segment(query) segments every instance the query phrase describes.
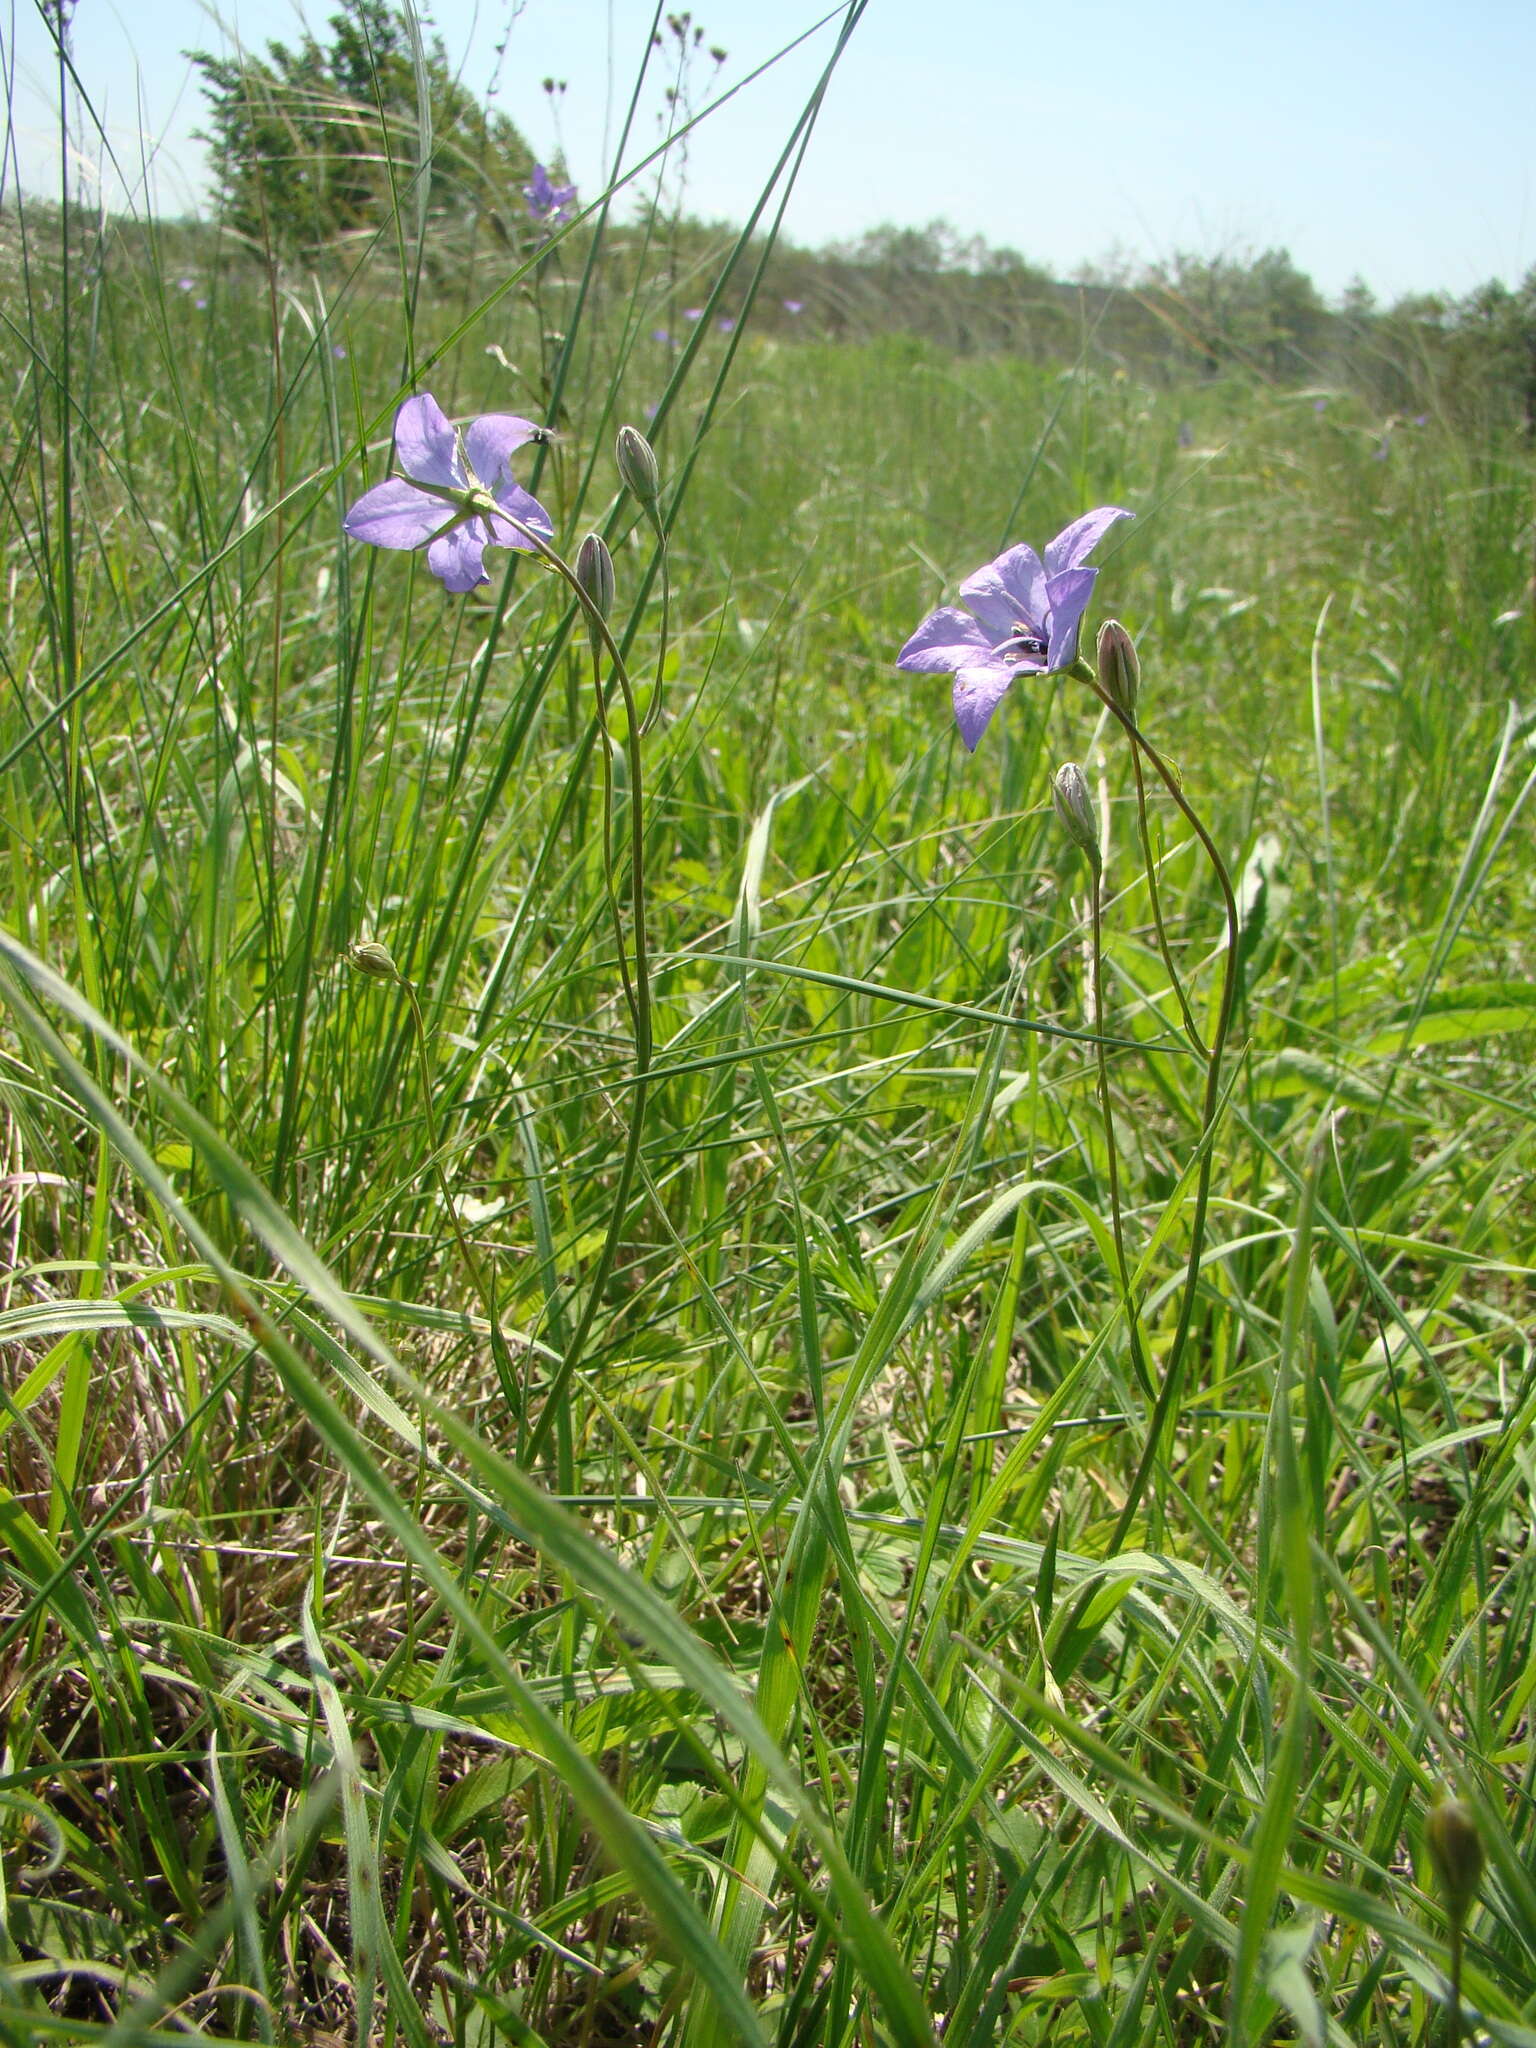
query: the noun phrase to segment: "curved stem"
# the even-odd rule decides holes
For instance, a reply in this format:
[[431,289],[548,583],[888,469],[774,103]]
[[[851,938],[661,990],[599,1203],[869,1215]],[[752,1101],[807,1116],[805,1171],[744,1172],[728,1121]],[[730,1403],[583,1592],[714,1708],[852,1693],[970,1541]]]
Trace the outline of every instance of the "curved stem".
[[1458,2048],[1463,2035],[1461,1995],[1463,1952],[1464,1918],[1460,1913],[1453,1913],[1450,1918],[1450,1985],[1449,2040],[1450,2048]]
[[1220,1101],[1222,1057],[1235,1012],[1239,969],[1239,920],[1235,897],[1227,867],[1205,826],[1184,795],[1177,776],[1128,715],[1096,679],[1090,676],[1091,687],[1125,730],[1134,747],[1150,763],[1204,848],[1221,889],[1228,928],[1228,941],[1217,1021],[1209,1050],[1201,1114],[1200,1157],[1186,1271],[1178,1318],[1142,1454],[1110,1540],[1109,1555],[1120,1549],[1143,1500],[1169,1417],[1177,1412],[1185,1358],[1199,1286],[1214,1157],[1213,1132]]
[[434,1102],[433,1084],[424,1018],[414,984],[403,975],[398,977],[412,1016],[422,1087],[424,1112],[431,1160],[461,1258],[486,1311],[492,1350],[503,1392],[520,1420],[523,1393],[512,1357],[501,1330],[494,1287],[468,1241],[443,1165]]
[[651,702],[647,708],[642,734],[647,733],[659,722],[663,708],[665,688],[665,665],[669,642],[671,595],[667,534],[654,507],[651,507],[651,520],[658,545],[661,588],[661,617],[654,687]]
[[1178,1005],[1186,1032],[1193,1046],[1202,1058],[1209,1059],[1209,1051],[1196,1025],[1174,962],[1161,906],[1160,891],[1152,850],[1147,808],[1145,780],[1140,752],[1133,745],[1132,760],[1137,799],[1138,828],[1158,949]]
[[1104,1013],[1102,923],[1102,861],[1090,854],[1091,880],[1093,1019],[1096,1038],[1098,1086],[1107,1153],[1113,1241],[1132,1361],[1138,1379],[1149,1401],[1155,1399],[1153,1382],[1146,1356],[1138,1306],[1133,1293],[1129,1263],[1125,1248],[1118,1162],[1109,1079],[1108,1053],[1104,1038]]
[[[572,568],[532,530],[512,518],[530,548],[567,583],[582,610],[593,642],[595,664],[605,652],[625,710],[624,744],[627,764],[630,855],[631,961],[625,966],[620,936],[621,975],[631,1007],[635,1044],[635,1068],[626,1141],[607,1230],[576,1329],[545,1389],[543,1405],[520,1449],[522,1462],[532,1465],[545,1445],[584,1356],[615,1263],[634,1185],[647,1102],[654,1041],[650,984],[645,881],[641,722],[625,660],[600,609],[594,604]],[[600,672],[597,677],[598,716],[606,734],[607,727]],[[612,776],[605,763],[606,818],[611,822]]]

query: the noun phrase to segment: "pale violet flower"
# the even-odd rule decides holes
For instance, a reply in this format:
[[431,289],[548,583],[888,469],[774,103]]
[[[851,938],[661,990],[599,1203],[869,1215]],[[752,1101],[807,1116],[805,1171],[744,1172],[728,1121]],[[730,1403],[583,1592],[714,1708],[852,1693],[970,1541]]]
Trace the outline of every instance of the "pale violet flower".
[[547,512],[511,475],[508,460],[515,449],[544,435],[534,423],[514,415],[484,414],[461,429],[450,422],[429,393],[407,399],[397,411],[394,435],[395,457],[402,474],[370,489],[347,512],[343,527],[350,537],[385,549],[425,550],[428,567],[449,592],[459,594],[490,580],[482,559],[488,544],[531,552],[534,544],[513,520],[546,541],[554,532]]
[[543,163],[535,163],[530,183],[522,188],[530,219],[539,224],[558,225],[567,217],[576,199],[575,184],[556,185],[550,178]]
[[793,316],[799,315],[804,309],[804,302],[796,299],[784,299],[782,303],[784,311]]
[[1112,524],[1133,515],[1121,508],[1101,507],[1084,515],[1057,535],[1040,556],[1028,545],[1015,545],[967,579],[958,592],[967,610],[943,606],[929,615],[902,648],[896,666],[910,672],[952,674],[955,717],[965,746],[973,750],[1015,676],[1049,674],[1068,667],[1076,657],[1080,625],[1098,573],[1082,561]]

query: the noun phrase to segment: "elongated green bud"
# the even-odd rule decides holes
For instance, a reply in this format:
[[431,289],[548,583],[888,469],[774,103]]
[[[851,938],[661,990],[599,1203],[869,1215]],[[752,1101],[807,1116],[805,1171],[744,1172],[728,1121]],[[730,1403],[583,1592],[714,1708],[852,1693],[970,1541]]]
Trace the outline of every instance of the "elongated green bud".
[[604,621],[612,614],[616,588],[614,565],[610,551],[600,535],[590,532],[582,541],[575,556],[574,571],[579,585]]
[[1069,839],[1086,854],[1095,870],[1101,865],[1097,826],[1090,794],[1081,768],[1076,763],[1067,763],[1057,769],[1052,779],[1052,799],[1057,818]]
[[1465,1802],[1448,1794],[1437,1801],[1428,1814],[1425,1829],[1426,1844],[1451,1920],[1458,1924],[1464,1923],[1474,1902],[1484,1866],[1484,1850],[1474,1816]]
[[347,957],[354,970],[370,978],[399,982],[402,978],[392,956],[383,944],[375,940],[362,940],[348,947]]
[[626,424],[620,427],[616,440],[615,459],[623,482],[644,507],[655,505],[660,493],[659,468],[655,452],[646,438],[635,427]]
[[1128,716],[1134,718],[1140,679],[1139,660],[1131,636],[1119,621],[1109,620],[1100,628],[1097,644],[1098,675],[1101,684],[1117,707]]

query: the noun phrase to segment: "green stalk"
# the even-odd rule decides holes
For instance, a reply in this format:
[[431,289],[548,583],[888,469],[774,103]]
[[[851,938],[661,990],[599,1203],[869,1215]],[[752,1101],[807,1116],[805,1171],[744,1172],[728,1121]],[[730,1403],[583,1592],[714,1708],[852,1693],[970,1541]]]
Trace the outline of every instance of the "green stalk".
[[[574,1333],[545,1390],[545,1402],[522,1447],[522,1462],[531,1466],[538,1457],[564,1404],[565,1395],[584,1357],[617,1256],[635,1180],[650,1083],[653,1040],[644,859],[642,725],[626,663],[602,613],[568,563],[530,529],[511,519],[531,550],[564,579],[584,611],[593,643],[595,662],[604,653],[627,715],[624,741],[628,778],[631,940],[627,967],[620,938],[621,975],[631,1009],[635,1042],[635,1062],[625,1147],[605,1238]],[[599,680],[597,695],[599,721],[606,727],[603,691]],[[606,810],[611,820],[611,778],[605,778]]]
[[1179,1008],[1186,1033],[1201,1058],[1209,1059],[1210,1053],[1196,1024],[1174,961],[1161,906],[1160,891],[1151,844],[1144,773],[1140,753],[1133,746],[1132,761],[1137,800],[1138,829],[1158,950]]
[[[493,1355],[504,1395],[520,1421],[523,1399],[516,1368],[500,1326],[494,1282],[490,1279],[468,1240],[443,1164],[425,1020],[414,983],[391,964],[385,978],[393,978],[404,993],[412,1017],[430,1158],[461,1258],[486,1312]],[[359,964],[361,948],[352,954],[354,965]],[[380,968],[364,965],[363,971],[378,973]]]
[[1177,1411],[1185,1357],[1199,1285],[1213,1166],[1213,1133],[1220,1102],[1222,1058],[1235,1011],[1239,970],[1239,916],[1229,872],[1206,827],[1185,797],[1177,776],[1128,714],[1090,672],[1087,678],[1099,699],[1120,723],[1134,747],[1150,763],[1206,852],[1222,894],[1228,929],[1228,944],[1216,1027],[1209,1051],[1201,1115],[1200,1156],[1188,1258],[1178,1320],[1148,1430],[1146,1444],[1111,1537],[1110,1555],[1120,1549],[1143,1499],[1168,1419]]
[[1150,1400],[1156,1399],[1125,1244],[1118,1164],[1118,1150],[1113,1117],[1107,1049],[1103,1035],[1104,1015],[1102,920],[1103,899],[1102,860],[1096,848],[1088,856],[1092,873],[1091,908],[1091,960],[1098,1088],[1107,1155],[1113,1241],[1133,1367],[1144,1392]]

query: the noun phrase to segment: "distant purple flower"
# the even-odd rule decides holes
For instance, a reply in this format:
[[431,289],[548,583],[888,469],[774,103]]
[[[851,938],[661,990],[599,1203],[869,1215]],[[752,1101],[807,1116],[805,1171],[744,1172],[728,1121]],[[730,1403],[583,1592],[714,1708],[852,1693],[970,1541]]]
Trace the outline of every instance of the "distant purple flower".
[[387,549],[414,550],[425,547],[428,567],[450,593],[462,593],[490,580],[482,562],[488,544],[528,551],[532,543],[510,521],[515,519],[545,540],[552,536],[553,526],[544,508],[512,479],[508,461],[514,449],[542,435],[538,426],[518,416],[495,414],[480,416],[461,430],[448,420],[429,393],[407,399],[397,411],[394,433],[395,458],[404,474],[371,488],[348,510],[343,527],[350,537]]
[[194,288],[195,281],[189,277],[183,277],[178,280],[178,289],[184,293],[191,292]]
[[698,307],[684,308],[682,317],[688,322],[695,322],[702,318],[703,308]]
[[331,353],[336,360],[344,360],[348,353],[346,347],[340,344],[333,344]]
[[1178,427],[1176,437],[1178,446],[1183,449],[1191,448],[1194,444],[1195,436],[1193,427],[1190,422],[1184,421]]
[[644,407],[644,413],[648,420],[653,420],[659,409],[659,401],[648,401]]
[[1423,427],[1428,424],[1428,416],[1425,412],[1415,416],[1414,415],[1411,423],[1416,427]]
[[671,345],[671,337],[669,331],[663,327],[652,331],[652,340],[658,344],[665,347]]
[[531,182],[522,187],[530,219],[541,225],[558,225],[565,219],[577,198],[574,184],[554,185],[543,163],[535,163]]
[[1328,404],[1328,398],[1325,396],[1319,396],[1314,400],[1313,407],[1314,412],[1320,414],[1326,411]]
[[195,310],[207,310],[208,301],[204,298],[199,298],[194,301]]
[[804,302],[796,299],[786,299],[782,301],[783,311],[795,317],[804,311]]
[[1372,459],[1384,462],[1389,458],[1391,445],[1390,432],[1382,438],[1379,444],[1372,452]]
[[1132,514],[1121,508],[1103,507],[1088,513],[1062,531],[1045,549],[1043,562],[1031,547],[1017,544],[971,576],[959,589],[968,611],[943,606],[927,617],[901,650],[896,666],[909,672],[953,674],[953,706],[964,745],[973,750],[1015,676],[1053,673],[1068,666],[1076,657],[1079,627],[1099,571],[1080,564],[1112,524]]
[[730,316],[721,316],[716,320],[716,325],[719,331],[726,334],[733,332],[737,324],[735,319]]

